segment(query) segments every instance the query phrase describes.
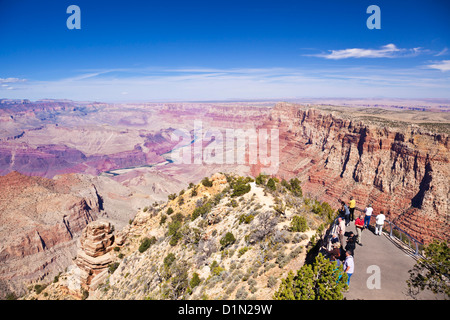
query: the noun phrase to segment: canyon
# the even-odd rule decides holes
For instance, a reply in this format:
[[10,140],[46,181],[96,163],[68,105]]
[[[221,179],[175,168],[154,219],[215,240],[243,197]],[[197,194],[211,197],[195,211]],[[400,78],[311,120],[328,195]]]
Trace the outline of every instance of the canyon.
[[[142,208],[166,202],[168,195],[179,192],[190,183],[197,183],[204,177],[220,172],[254,177],[261,173],[268,173],[270,168],[264,162],[248,163],[249,146],[237,147],[233,152],[246,154],[247,163],[178,164],[170,161],[170,153],[180,141],[172,138],[175,130],[185,130],[195,136],[194,122],[200,120],[204,129],[224,132],[228,129],[279,130],[279,157],[276,171],[271,173],[280,179],[300,178],[303,190],[310,198],[328,202],[336,210],[340,199],[347,201],[351,195],[356,198],[358,209],[372,203],[376,214],[384,210],[388,219],[426,245],[434,239],[450,241],[449,186],[449,104],[445,101],[422,101],[415,103],[404,101],[308,101],[286,102],[144,103],[112,104],[63,100],[0,100],[0,176],[1,200],[0,297],[11,291],[23,293],[27,284],[51,278],[69,266],[77,253],[77,242],[88,224],[101,218],[113,224],[117,230],[124,229]],[[215,143],[210,134],[201,141],[204,150]]]

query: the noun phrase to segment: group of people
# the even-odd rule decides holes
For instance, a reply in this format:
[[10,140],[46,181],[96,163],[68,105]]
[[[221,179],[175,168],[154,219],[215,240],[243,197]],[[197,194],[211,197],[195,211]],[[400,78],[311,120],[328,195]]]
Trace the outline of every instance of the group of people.
[[[336,261],[338,265],[344,264],[343,265],[344,272],[346,272],[348,276],[347,284],[349,284],[355,267],[354,262],[354,255],[356,244],[363,247],[362,240],[362,234],[365,229],[369,229],[373,211],[372,205],[370,204],[363,210],[357,209],[365,214],[360,215],[355,219],[356,200],[351,196],[348,204],[341,200],[341,207],[338,211],[339,215],[337,219],[337,225],[334,232],[331,236],[332,249],[328,253],[331,261]],[[374,233],[379,236],[381,235],[383,226],[386,218],[382,210],[375,218],[375,228]],[[346,228],[354,221],[357,234],[355,235],[352,231],[346,232]],[[343,239],[346,235],[347,239]]]

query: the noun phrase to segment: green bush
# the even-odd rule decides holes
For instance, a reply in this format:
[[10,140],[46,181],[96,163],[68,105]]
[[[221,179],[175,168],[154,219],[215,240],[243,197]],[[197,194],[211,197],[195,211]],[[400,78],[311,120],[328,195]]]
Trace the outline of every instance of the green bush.
[[247,214],[249,215],[243,214],[239,217],[239,224],[246,223],[244,224],[248,224],[254,219],[254,215],[252,214]]
[[176,258],[174,253],[170,253],[164,258],[163,263],[165,268],[168,269],[170,268],[176,259]]
[[237,180],[231,183],[231,186],[233,190],[233,192],[231,195],[231,197],[237,197],[247,193],[251,190],[251,186],[247,183],[251,180],[246,179],[248,178],[244,179],[243,177],[239,177]]
[[174,192],[173,194],[169,194],[168,197],[169,200],[174,200],[177,196]]
[[175,246],[182,237],[182,234],[180,230],[182,224],[180,221],[176,220],[170,223],[168,227],[168,235],[171,236],[169,243],[171,246]]
[[290,190],[295,196],[301,197],[303,196],[302,191],[302,189],[300,185],[301,182],[296,178],[294,178],[289,181],[291,187]]
[[153,236],[151,239],[147,237],[143,239],[138,249],[140,253],[142,253],[146,251],[152,244],[156,243],[156,238]]
[[210,181],[208,177],[206,177],[200,182],[206,187],[212,187],[213,184],[212,181]]
[[192,278],[190,282],[190,285],[191,289],[195,288],[197,286],[201,283],[201,280],[198,273],[193,273]]
[[40,294],[46,287],[46,285],[42,285],[38,284],[34,286],[34,288],[37,294]]
[[313,264],[305,264],[298,270],[296,276],[291,270],[286,278],[282,280],[278,290],[274,294],[273,298],[277,300],[342,300],[343,296],[342,292],[348,289],[347,282],[348,275],[343,270],[342,266],[337,267],[336,262],[331,262],[319,253]]
[[305,217],[299,216],[297,215],[293,217],[291,223],[291,230],[294,232],[304,232],[309,229],[308,228],[307,221]]
[[266,186],[271,190],[274,191],[276,190],[276,184],[274,179],[273,178],[269,178],[269,179]]
[[208,202],[203,205],[194,209],[193,213],[192,214],[191,221],[194,221],[197,217],[202,216],[204,216],[211,211],[212,205],[210,202]]
[[267,176],[261,173],[255,178],[255,183],[258,185],[265,185],[267,178]]
[[227,232],[225,236],[221,238],[220,243],[222,246],[224,248],[234,243],[236,240],[234,236],[231,232]]
[[436,294],[441,294],[445,295],[447,299],[450,298],[450,287],[448,282],[450,271],[450,248],[446,241],[440,241],[435,239],[435,240],[424,247],[424,258],[418,259],[412,269],[408,271],[410,276],[407,282],[409,294],[415,296],[424,290],[429,290]]
[[117,268],[118,268],[119,264],[118,262],[113,262],[115,263],[111,263],[108,268],[109,273],[112,274],[114,273]]
[[166,213],[168,214],[166,215],[170,215],[175,211],[170,207],[168,208]]

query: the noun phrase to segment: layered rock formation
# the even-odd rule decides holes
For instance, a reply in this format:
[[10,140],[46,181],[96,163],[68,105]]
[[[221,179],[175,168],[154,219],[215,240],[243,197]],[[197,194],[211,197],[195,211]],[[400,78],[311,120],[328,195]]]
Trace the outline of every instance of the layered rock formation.
[[13,172],[5,176],[0,177],[0,192],[2,199],[0,203],[0,239],[0,278],[6,285],[2,286],[2,296],[7,292],[23,293],[24,286],[28,283],[49,276],[55,275],[69,264],[76,252],[75,240],[87,224],[101,215],[102,207],[102,200],[94,185],[79,180],[75,175],[63,176],[53,180],[37,177],[29,177]]
[[100,282],[106,274],[108,267],[114,260],[114,256],[109,253],[113,248],[115,238],[113,233],[114,229],[110,222],[97,220],[88,224],[84,230],[79,240],[80,244],[77,255],[75,259],[75,264],[80,268],[81,272],[80,276],[81,286],[88,289],[92,282]]

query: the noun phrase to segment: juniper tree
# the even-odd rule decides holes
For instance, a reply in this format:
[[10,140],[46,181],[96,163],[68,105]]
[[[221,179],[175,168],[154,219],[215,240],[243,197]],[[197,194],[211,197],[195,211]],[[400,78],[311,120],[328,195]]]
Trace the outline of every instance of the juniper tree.
[[342,300],[343,296],[342,292],[348,288],[347,283],[347,274],[343,271],[342,266],[338,267],[336,263],[327,260],[320,252],[312,265],[308,264],[304,265],[298,270],[296,276],[291,270],[286,278],[283,279],[278,290],[274,294],[274,299],[281,300]]
[[409,270],[410,277],[407,281],[409,294],[414,297],[421,291],[428,289],[436,294],[443,293],[449,298],[450,296],[450,249],[446,242],[442,242],[435,240],[423,249],[425,258],[419,259],[411,270]]

